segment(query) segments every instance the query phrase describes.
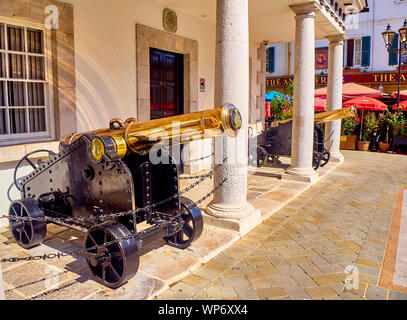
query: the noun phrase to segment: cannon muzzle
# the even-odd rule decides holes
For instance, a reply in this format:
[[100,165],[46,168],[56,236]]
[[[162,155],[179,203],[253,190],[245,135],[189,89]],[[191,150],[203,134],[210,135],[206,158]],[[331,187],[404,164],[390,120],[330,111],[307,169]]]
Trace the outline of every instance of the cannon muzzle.
[[242,124],[241,114],[235,106],[231,104],[225,104],[219,108],[165,118],[157,119],[141,123],[137,123],[134,118],[127,119],[124,123],[118,118],[113,119],[109,122],[110,128],[101,129],[82,133],[69,134],[63,137],[60,142],[60,146],[71,144],[81,137],[86,134],[95,134],[100,139],[95,139],[91,147],[91,153],[100,154],[107,148],[115,148],[115,152],[122,158],[128,153],[142,153],[149,150],[158,143],[166,145],[187,143],[196,139],[218,136],[224,134],[231,137],[236,137]]

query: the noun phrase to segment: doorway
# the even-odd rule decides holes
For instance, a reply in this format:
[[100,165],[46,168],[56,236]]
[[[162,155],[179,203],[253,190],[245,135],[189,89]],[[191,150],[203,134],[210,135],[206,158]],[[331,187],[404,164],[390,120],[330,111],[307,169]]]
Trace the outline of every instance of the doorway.
[[184,67],[183,62],[184,58],[183,55],[158,49],[150,48],[150,120],[155,119],[169,117],[179,115],[184,113],[184,86],[183,81]]
[[[150,48],[150,120],[180,115],[184,113],[184,62],[184,55],[162,50]],[[184,173],[184,166],[181,155],[183,151],[183,144],[178,147],[174,147],[167,151],[174,157],[178,164],[179,173]]]

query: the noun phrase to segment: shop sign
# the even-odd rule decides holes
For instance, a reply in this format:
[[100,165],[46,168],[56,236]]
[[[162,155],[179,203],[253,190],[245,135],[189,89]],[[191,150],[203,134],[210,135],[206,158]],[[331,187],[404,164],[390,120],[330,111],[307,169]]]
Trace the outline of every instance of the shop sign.
[[[358,83],[375,83],[380,84],[397,83],[398,77],[398,72],[380,72],[378,73],[366,73],[348,74],[344,74],[343,79],[345,83],[351,82]],[[266,87],[279,87],[286,86],[293,81],[293,77],[286,76],[288,77],[275,77],[266,79]],[[328,77],[327,75],[315,75],[315,85],[320,86],[327,86]],[[407,72],[403,72],[401,78],[401,82],[407,82]]]

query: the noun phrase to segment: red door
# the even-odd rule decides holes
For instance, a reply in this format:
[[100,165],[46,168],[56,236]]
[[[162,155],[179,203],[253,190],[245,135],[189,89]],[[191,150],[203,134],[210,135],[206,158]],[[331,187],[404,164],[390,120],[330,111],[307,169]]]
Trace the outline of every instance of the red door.
[[183,113],[183,55],[160,50],[151,48],[150,51],[150,97],[151,101],[150,108],[150,118],[153,119],[168,117],[178,115]]

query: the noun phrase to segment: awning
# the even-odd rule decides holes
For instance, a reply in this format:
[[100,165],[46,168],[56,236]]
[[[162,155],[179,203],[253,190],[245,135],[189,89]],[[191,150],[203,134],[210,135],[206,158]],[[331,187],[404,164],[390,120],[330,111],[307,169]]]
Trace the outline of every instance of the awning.
[[[400,102],[400,107],[402,111],[407,111],[407,100]],[[397,110],[397,103],[393,105],[392,108],[393,110]]]
[[292,100],[291,97],[288,96],[280,93],[276,91],[271,91],[267,93],[266,94],[265,99],[266,101],[270,101],[276,99],[281,98],[285,100],[289,99],[290,101]]
[[[400,99],[407,99],[407,90],[403,90],[401,91],[400,92]],[[397,92],[393,92],[391,96],[392,96],[392,97],[397,99],[398,92],[396,91]]]
[[[342,99],[345,100],[363,96],[364,97],[369,97],[378,99],[383,97],[383,95],[381,91],[377,90],[364,86],[354,83],[345,83],[342,87]],[[327,96],[327,87],[323,87],[325,88],[316,89],[315,91],[315,95],[316,97]]]
[[351,99],[345,102],[342,106],[345,107],[349,107],[354,106],[359,110],[360,110],[382,111],[387,109],[387,105],[386,105],[382,102],[376,99],[369,97],[356,97],[358,98]]

